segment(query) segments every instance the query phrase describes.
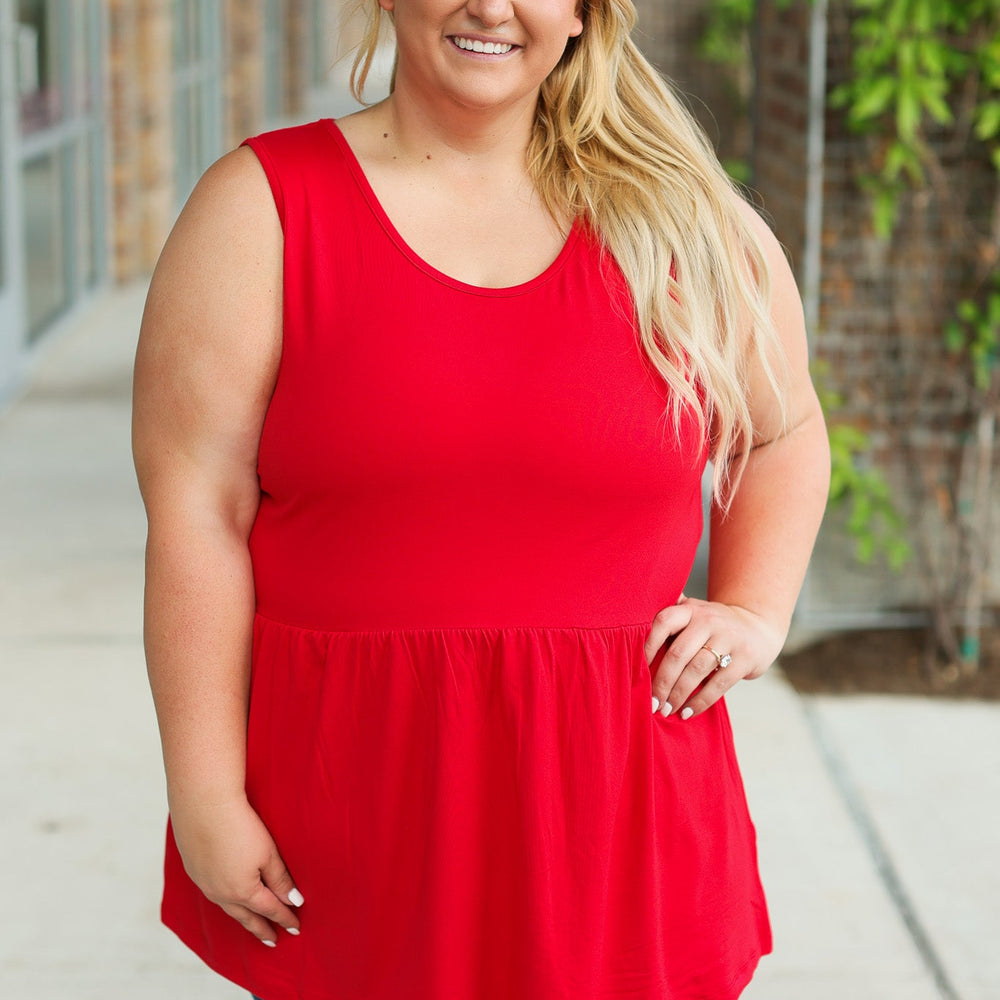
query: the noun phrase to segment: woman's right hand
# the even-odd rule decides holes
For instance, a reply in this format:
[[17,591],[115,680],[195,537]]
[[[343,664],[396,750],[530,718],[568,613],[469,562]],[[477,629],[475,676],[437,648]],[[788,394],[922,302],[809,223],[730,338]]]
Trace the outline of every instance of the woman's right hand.
[[207,898],[218,905],[266,945],[274,947],[277,943],[276,925],[294,935],[299,933],[299,920],[292,907],[302,905],[303,900],[286,868],[273,839],[246,797],[210,804],[171,804],[170,812],[173,834],[187,873]]

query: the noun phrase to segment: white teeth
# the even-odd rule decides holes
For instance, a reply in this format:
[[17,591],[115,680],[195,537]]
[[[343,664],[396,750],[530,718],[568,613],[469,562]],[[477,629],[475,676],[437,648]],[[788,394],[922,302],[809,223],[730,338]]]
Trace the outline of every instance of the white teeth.
[[513,48],[513,45],[509,43],[499,43],[487,42],[459,37],[454,37],[455,45],[464,50],[487,54],[505,54]]

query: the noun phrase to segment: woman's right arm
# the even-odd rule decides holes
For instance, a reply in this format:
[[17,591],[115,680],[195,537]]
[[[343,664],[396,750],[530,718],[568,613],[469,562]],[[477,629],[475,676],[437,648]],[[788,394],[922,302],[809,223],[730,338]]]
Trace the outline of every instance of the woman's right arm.
[[133,406],[133,452],[148,521],[144,631],[148,672],[160,730],[173,832],[187,872],[202,891],[265,943],[276,943],[275,924],[298,932],[298,919],[287,903],[300,901],[271,836],[247,801],[244,789],[254,591],[248,540],[260,499],[256,468],[261,427],[275,381],[281,347],[282,281],[282,232],[265,176],[253,152],[243,147],[223,157],[202,177],[168,239],[150,284],[136,355]]

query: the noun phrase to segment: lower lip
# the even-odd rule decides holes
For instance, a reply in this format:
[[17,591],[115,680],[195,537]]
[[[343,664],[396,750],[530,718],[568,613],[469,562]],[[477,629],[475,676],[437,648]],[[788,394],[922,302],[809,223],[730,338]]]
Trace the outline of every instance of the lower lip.
[[504,53],[492,53],[478,52],[462,48],[455,43],[454,39],[450,38],[448,40],[452,48],[462,55],[481,61],[494,61],[507,59],[519,51],[519,46],[514,46],[508,51]]

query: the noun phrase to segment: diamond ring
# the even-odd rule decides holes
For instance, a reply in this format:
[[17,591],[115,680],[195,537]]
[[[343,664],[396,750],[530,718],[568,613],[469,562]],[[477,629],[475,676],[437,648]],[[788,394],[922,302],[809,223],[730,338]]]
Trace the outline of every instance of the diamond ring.
[[716,657],[717,665],[716,669],[725,669],[732,661],[732,657],[729,653],[721,654],[711,647],[707,645],[703,647]]

